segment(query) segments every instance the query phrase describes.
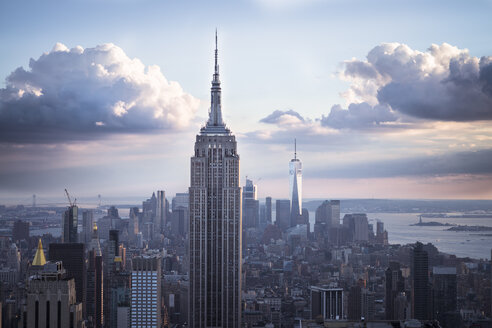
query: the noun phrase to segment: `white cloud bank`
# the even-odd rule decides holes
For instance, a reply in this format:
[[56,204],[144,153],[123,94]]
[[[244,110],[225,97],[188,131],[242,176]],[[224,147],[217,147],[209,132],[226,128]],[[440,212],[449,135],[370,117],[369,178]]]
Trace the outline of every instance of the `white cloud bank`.
[[41,142],[50,143],[71,140],[90,139],[97,135],[112,133],[141,133],[175,131],[186,127],[194,117],[200,101],[186,93],[177,82],[168,81],[157,66],[145,66],[138,58],[130,59],[122,49],[113,44],[105,44],[85,49],[79,46],[70,49],[58,42],[49,53],[45,53],[37,59],[30,59],[29,70],[19,67],[6,78],[6,87],[0,90],[0,142],[29,143]]
[[332,106],[328,114],[311,120],[292,110],[284,111],[275,111],[259,122],[274,124],[282,128],[299,126],[306,122],[318,126],[316,130],[326,134],[323,128],[360,130],[375,129],[385,127],[414,128],[416,123],[426,121],[467,121],[492,120],[492,56],[478,57],[470,56],[468,49],[461,49],[445,43],[438,45],[433,44],[426,52],[415,50],[404,44],[396,43],[384,43],[373,48],[368,54],[366,60],[353,59],[345,62],[342,70],[339,75],[342,79],[350,82],[350,88],[341,95],[347,100],[347,108],[337,105]]
[[396,43],[384,43],[372,49],[368,54],[366,60],[353,60],[345,62],[344,68],[340,75],[343,79],[352,82],[349,90],[343,95],[349,103],[367,102],[371,105],[389,105],[393,111],[397,111],[402,114],[425,119],[448,121],[459,121],[492,120],[492,56],[478,58],[470,55],[467,49],[461,49],[445,43],[438,45],[433,44],[426,52],[415,50],[404,44]]

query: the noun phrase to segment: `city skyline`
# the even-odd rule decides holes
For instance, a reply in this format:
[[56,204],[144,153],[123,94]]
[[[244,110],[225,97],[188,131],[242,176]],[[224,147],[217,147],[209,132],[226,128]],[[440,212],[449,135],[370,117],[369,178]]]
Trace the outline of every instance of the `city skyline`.
[[[169,196],[185,191],[188,183],[187,165],[193,136],[207,116],[208,98],[206,85],[211,65],[204,54],[209,53],[213,31],[217,27],[223,44],[222,57],[229,70],[222,76],[228,87],[223,100],[228,110],[224,117],[235,129],[244,160],[241,181],[247,176],[258,182],[258,197],[288,198],[288,167],[293,139],[297,139],[304,165],[302,193],[305,198],[389,198],[488,199],[492,197],[490,161],[492,153],[489,143],[492,138],[490,80],[490,21],[485,17],[491,6],[490,2],[478,1],[468,5],[457,2],[435,2],[424,7],[422,2],[407,4],[383,1],[373,6],[360,1],[341,3],[334,1],[242,1],[233,6],[218,1],[213,6],[127,1],[116,7],[111,1],[89,6],[79,0],[62,6],[49,1],[42,5],[25,3],[1,3],[1,29],[13,32],[0,35],[4,48],[0,53],[0,152],[0,199],[26,199],[36,193],[40,204],[44,199],[63,198],[63,189],[67,188],[81,197],[113,196],[120,197],[146,195],[148,191],[165,189]],[[85,18],[91,18],[92,26],[85,25]]]

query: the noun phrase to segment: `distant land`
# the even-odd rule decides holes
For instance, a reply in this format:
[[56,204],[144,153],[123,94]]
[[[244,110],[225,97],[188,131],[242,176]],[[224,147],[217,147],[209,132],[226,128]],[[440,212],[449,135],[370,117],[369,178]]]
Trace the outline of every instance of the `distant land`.
[[[341,213],[417,213],[429,218],[485,218],[492,217],[492,200],[422,200],[400,199],[346,199],[340,198],[341,202]],[[105,207],[113,205],[120,208],[127,208],[133,206],[141,206],[143,200],[148,199],[152,194],[151,190],[147,195],[127,197],[102,196],[102,206]],[[42,195],[37,195],[38,202],[36,203],[41,207],[61,207],[66,206],[66,199],[62,197],[54,199],[52,198],[43,198]],[[77,197],[77,202],[81,208],[96,208],[100,200],[97,197]],[[30,206],[32,203],[32,197],[27,197],[21,200],[0,198],[0,205],[21,205]],[[304,199],[303,206],[309,210],[314,212],[324,199]],[[171,199],[175,194],[168,194],[166,198]],[[264,198],[259,198],[261,204],[264,202]],[[457,213],[455,214],[447,214],[445,213]]]
[[412,224],[409,225],[411,226],[456,226],[456,224],[446,223],[437,222],[433,221],[429,221],[431,222],[420,222]]
[[[357,212],[366,213],[437,213],[441,214],[457,212],[462,213],[469,213],[462,217],[469,217],[469,215],[481,215],[480,217],[484,217],[483,215],[492,215],[492,200],[415,200],[393,199],[341,199],[341,212],[346,213],[353,213]],[[322,200],[303,201],[303,206],[311,211],[315,211],[318,206],[324,201]]]

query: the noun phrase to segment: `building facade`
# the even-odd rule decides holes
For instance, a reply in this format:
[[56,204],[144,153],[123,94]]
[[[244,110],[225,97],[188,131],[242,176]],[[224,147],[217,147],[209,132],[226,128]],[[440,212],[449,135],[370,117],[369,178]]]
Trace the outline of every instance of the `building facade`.
[[258,228],[259,224],[259,202],[257,198],[257,187],[252,180],[246,178],[246,184],[243,188],[243,194],[242,192],[243,200],[243,204],[242,202],[243,209],[242,213],[243,217],[243,222],[244,228]]
[[62,219],[62,243],[78,243],[78,207],[75,205],[71,205],[64,213]]
[[235,137],[226,126],[222,119],[221,102],[221,89],[219,77],[218,52],[216,46],[215,55],[215,67],[211,91],[211,107],[208,121],[196,137],[194,155],[191,159],[191,181],[189,191],[190,209],[189,250],[190,267],[189,306],[189,327],[241,327],[241,238],[242,227],[241,204],[241,189],[239,183],[239,159]]
[[82,304],[77,302],[76,297],[75,282],[73,278],[68,278],[64,275],[64,271],[61,262],[47,263],[43,266],[43,270],[29,281],[27,289],[27,306],[24,318],[24,326],[28,328],[68,327],[83,328]]
[[161,264],[162,258],[161,253],[149,251],[149,252],[132,260],[131,287],[131,327],[136,328],[160,328],[162,323],[161,312]]
[[311,286],[311,315],[312,319],[322,318],[324,320],[344,320],[344,303],[343,288],[327,288],[315,286]]
[[412,302],[413,318],[421,320],[426,320],[430,319],[430,308],[431,304],[430,299],[429,268],[428,252],[423,249],[423,243],[417,242],[412,252]]
[[87,276],[87,268],[85,258],[85,244],[81,243],[51,243],[49,246],[49,261],[61,261],[66,272],[67,277],[74,278],[75,280],[75,285],[77,296],[77,302],[82,303],[84,316],[85,315]]

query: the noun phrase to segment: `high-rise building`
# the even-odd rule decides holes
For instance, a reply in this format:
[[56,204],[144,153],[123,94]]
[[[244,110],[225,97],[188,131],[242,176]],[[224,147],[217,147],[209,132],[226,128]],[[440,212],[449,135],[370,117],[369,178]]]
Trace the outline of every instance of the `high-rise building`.
[[358,242],[368,241],[369,237],[368,219],[366,214],[359,213],[355,214],[346,214],[343,219],[343,225],[348,228],[352,236],[352,240]]
[[165,192],[162,190],[158,190],[157,193],[157,197],[156,214],[154,218],[154,223],[155,235],[159,235],[162,231],[162,229],[166,223],[166,215]]
[[283,231],[284,231],[290,227],[290,219],[291,215],[290,206],[290,200],[286,199],[288,200],[276,200],[276,220],[275,224]]
[[83,324],[82,303],[77,302],[76,295],[75,281],[65,277],[61,261],[52,263],[49,262],[44,265],[42,270],[28,282],[27,293],[27,310],[24,317],[24,325],[19,325],[30,328],[69,327],[80,328],[84,327]]
[[412,252],[412,302],[413,318],[420,320],[430,320],[430,308],[431,304],[430,301],[429,270],[428,252],[423,249],[423,243],[417,242]]
[[102,328],[104,323],[104,314],[103,310],[104,306],[103,289],[103,259],[98,234],[97,226],[94,224],[92,238],[88,248],[87,286],[86,307],[87,318],[91,321],[94,328]]
[[311,313],[312,319],[317,319],[320,315],[323,320],[343,320],[344,316],[344,307],[343,288],[328,288],[313,286],[311,286]]
[[78,224],[78,207],[75,205],[71,205],[64,213],[62,219],[62,243],[78,243],[78,236],[77,232]]
[[82,232],[83,240],[80,241],[86,244],[86,245],[90,243],[92,238],[94,222],[94,214],[92,210],[84,210],[82,213],[83,222],[82,227],[83,231]]
[[239,183],[239,159],[235,137],[226,126],[222,119],[221,98],[221,89],[219,77],[218,52],[216,46],[215,55],[215,64],[211,92],[211,107],[208,121],[196,137],[194,155],[191,159],[191,184],[189,189],[190,207],[190,233],[189,308],[189,327],[241,327],[241,262],[242,244],[241,189]]
[[433,267],[432,276],[432,282],[433,318],[439,320],[440,323],[447,327],[452,325],[448,323],[446,326],[444,322],[451,321],[457,310],[457,272],[456,267]]
[[49,246],[49,260],[53,262],[56,261],[61,261],[68,277],[73,277],[75,280],[75,286],[77,294],[77,302],[82,304],[84,313],[85,315],[87,270],[85,258],[85,245],[82,243],[51,243]]
[[265,202],[265,217],[267,225],[273,223],[272,218],[272,198],[270,197],[266,197]]
[[131,327],[154,328],[161,328],[161,318],[161,263],[162,257],[160,253],[156,251],[148,251],[146,254],[136,257],[132,260],[131,285]]
[[131,272],[125,271],[123,270],[122,261],[122,257],[116,257],[115,262],[117,263],[115,272],[112,275],[110,283],[111,291],[111,296],[109,301],[110,305],[109,310],[109,324],[105,327],[113,328],[126,327],[127,320],[123,320],[123,324],[122,326],[121,317],[118,321],[118,310],[121,308],[125,308],[130,309],[131,299],[131,290],[130,286],[131,276]]
[[297,223],[297,218],[302,215],[302,165],[301,161],[297,158],[296,145],[296,140],[295,145],[294,158],[290,161],[289,166],[289,184],[290,190],[289,194],[291,205],[291,219],[290,226],[295,226]]
[[14,242],[17,242],[23,240],[29,240],[30,232],[29,234],[29,229],[30,223],[26,221],[18,220],[14,222],[14,223],[12,231],[12,237]]
[[183,207],[188,208],[189,206],[189,194],[187,193],[176,193],[175,197],[172,198],[172,208],[173,212],[176,208],[180,207]]
[[244,228],[258,228],[259,224],[259,202],[257,199],[257,187],[251,179],[246,179],[246,184],[243,188],[243,204],[242,202],[243,209],[242,213],[243,219],[243,224]]
[[319,242],[323,242],[328,235],[331,222],[331,206],[329,201],[325,200],[322,204],[320,204],[316,210],[315,214],[314,235],[315,240]]
[[109,230],[109,239],[106,244],[104,258],[103,256],[104,266],[104,281],[103,285],[104,299],[104,323],[105,327],[112,327],[114,323],[111,319],[115,319],[115,313],[112,313],[110,309],[112,301],[111,296],[111,284],[116,268],[115,258],[119,256],[119,230]]
[[183,237],[188,234],[189,224],[189,213],[188,206],[184,207],[182,206],[178,206],[173,210],[171,218],[171,231],[174,236],[179,236]]
[[388,267],[385,272],[386,285],[385,292],[385,316],[387,320],[398,320],[405,319],[404,317],[400,317],[401,311],[397,311],[398,309],[394,306],[397,301],[397,297],[404,291],[404,280],[400,266],[399,262],[390,262]]
[[348,299],[348,303],[347,318],[350,320],[354,320],[358,321],[361,319],[362,315],[362,290],[361,286],[357,285],[350,287],[349,292]]
[[338,228],[340,225],[340,200],[330,200],[331,216],[330,214],[331,219],[330,226],[336,228]]
[[315,212],[315,224],[331,224],[331,208],[330,201],[326,200],[325,199],[318,207]]
[[136,242],[137,235],[139,234],[139,221],[140,215],[139,208],[138,207],[134,207],[130,209],[129,214],[129,224],[128,228],[130,240],[133,242]]

